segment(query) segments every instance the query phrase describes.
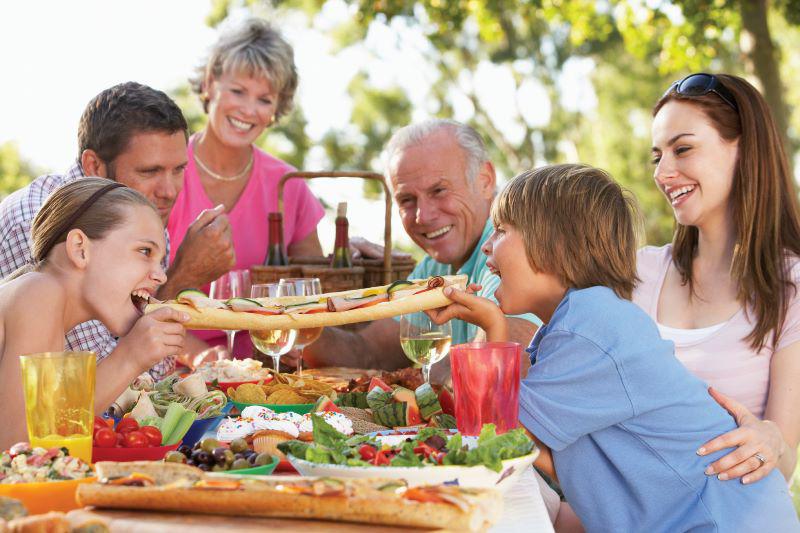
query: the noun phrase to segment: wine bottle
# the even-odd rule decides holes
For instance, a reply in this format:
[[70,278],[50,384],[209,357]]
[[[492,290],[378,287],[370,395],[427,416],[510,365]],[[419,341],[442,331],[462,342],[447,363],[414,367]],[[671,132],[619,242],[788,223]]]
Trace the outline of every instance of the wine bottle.
[[331,263],[331,268],[352,268],[352,260],[349,247],[349,239],[348,232],[349,224],[346,216],[347,202],[340,202],[337,207],[337,216],[335,220],[336,228],[336,233],[333,256]]
[[269,228],[269,241],[266,260],[264,264],[268,266],[285,266],[289,264],[283,243],[282,216],[280,212],[272,212],[268,214]]

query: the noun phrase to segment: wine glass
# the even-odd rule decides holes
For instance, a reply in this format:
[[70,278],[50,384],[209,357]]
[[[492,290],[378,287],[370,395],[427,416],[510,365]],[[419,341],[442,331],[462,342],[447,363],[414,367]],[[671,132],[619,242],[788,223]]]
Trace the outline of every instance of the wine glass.
[[[319,278],[282,278],[279,283],[282,284],[288,284],[294,286],[295,296],[310,296],[322,294],[321,284]],[[298,330],[297,337],[294,344],[294,349],[298,349],[300,353],[297,362],[297,374],[302,374],[303,366],[303,349],[318,339],[322,332],[323,327],[318,327],[314,328],[306,328]]]
[[424,379],[427,384],[430,380],[430,372],[432,365],[444,358],[449,351],[452,339],[452,330],[449,322],[441,325],[435,324],[423,311],[411,314],[403,315],[400,322],[400,340],[403,351],[410,360],[421,365]]
[[[297,337],[297,329],[289,330],[250,330],[250,337],[255,347],[263,354],[272,357],[275,373],[279,373],[280,357],[291,350]],[[268,283],[266,284],[252,284],[250,294],[252,298],[271,298],[296,295],[293,284]]]
[[[232,270],[211,283],[210,290],[210,297],[214,299],[223,300],[227,300],[237,297],[247,297],[250,292],[250,271],[245,269],[243,270]],[[227,337],[227,341],[228,357],[232,359],[235,336],[238,330],[224,330]]]

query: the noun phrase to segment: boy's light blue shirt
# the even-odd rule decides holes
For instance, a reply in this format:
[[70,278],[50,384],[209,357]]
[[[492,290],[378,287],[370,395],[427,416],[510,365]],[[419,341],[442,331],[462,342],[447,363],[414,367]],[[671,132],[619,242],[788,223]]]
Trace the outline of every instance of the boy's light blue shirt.
[[711,398],[704,383],[693,375],[674,357],[673,343],[661,339],[654,323],[640,308],[604,287],[568,291],[548,324],[539,329],[530,346],[532,366],[520,389],[520,421],[552,450],[555,467],[564,494],[588,531],[643,531],[648,533],[687,531],[783,532],[800,530],[785,481],[777,469],[760,481],[745,486],[738,480],[722,481],[704,474],[705,467],[732,450],[728,449],[702,458],[695,453],[702,444],[737,427],[730,415]]
[[[477,294],[497,303],[494,293],[501,280],[486,267],[487,257],[480,249],[484,242],[488,240],[494,230],[491,219],[487,219],[480,239],[474,251],[464,265],[454,273],[451,266],[437,262],[428,255],[414,268],[408,279],[422,279],[434,276],[440,276],[458,274],[467,274],[470,283],[481,284],[482,288]],[[452,329],[452,344],[471,342],[478,332],[478,327],[461,320],[455,319],[450,321]],[[531,322],[538,326],[542,323],[535,315],[529,313],[522,315],[513,315],[514,318],[520,318]],[[394,319],[399,320],[400,316]]]

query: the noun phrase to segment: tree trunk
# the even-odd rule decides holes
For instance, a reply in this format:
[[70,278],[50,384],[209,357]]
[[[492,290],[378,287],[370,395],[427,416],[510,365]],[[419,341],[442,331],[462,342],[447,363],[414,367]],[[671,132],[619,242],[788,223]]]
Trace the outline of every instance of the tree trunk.
[[779,51],[772,41],[768,24],[768,0],[739,0],[743,35],[751,41],[744,50],[748,60],[750,69],[760,81],[764,97],[772,112],[789,154],[793,152],[792,147],[789,143],[788,130],[788,108],[784,99],[784,88],[781,80],[779,68]]

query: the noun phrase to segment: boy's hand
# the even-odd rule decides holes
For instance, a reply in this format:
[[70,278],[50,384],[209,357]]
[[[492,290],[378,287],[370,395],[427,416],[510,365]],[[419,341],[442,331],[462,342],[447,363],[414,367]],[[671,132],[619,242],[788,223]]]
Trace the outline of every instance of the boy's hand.
[[487,341],[506,341],[508,337],[507,325],[505,317],[500,309],[495,303],[488,299],[474,295],[482,286],[475,284],[470,284],[465,292],[452,287],[446,287],[443,294],[454,302],[447,306],[425,312],[437,324],[442,324],[454,318],[475,324],[486,332]]

